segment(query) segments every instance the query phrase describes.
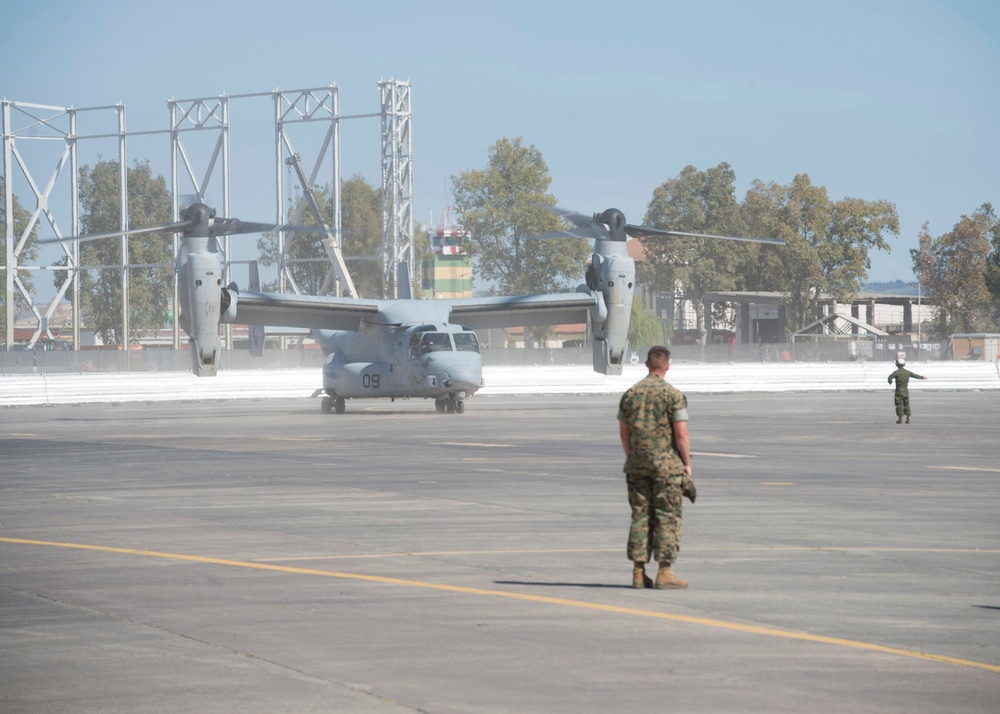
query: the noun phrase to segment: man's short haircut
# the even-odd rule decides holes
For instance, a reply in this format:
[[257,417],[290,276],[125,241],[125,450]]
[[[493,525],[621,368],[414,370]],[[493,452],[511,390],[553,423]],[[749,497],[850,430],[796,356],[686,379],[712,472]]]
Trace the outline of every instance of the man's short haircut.
[[649,350],[646,362],[647,369],[659,369],[669,365],[670,359],[670,352],[665,346],[654,346]]

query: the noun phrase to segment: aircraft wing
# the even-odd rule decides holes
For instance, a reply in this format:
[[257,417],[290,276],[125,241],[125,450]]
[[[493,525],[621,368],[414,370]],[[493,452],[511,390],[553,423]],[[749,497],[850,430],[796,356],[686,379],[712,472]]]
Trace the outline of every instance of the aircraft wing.
[[469,298],[442,300],[382,300],[247,292],[232,292],[235,309],[224,310],[226,322],[275,327],[357,330],[363,322],[397,325],[445,322],[453,322],[474,329],[578,323],[586,322],[588,313],[595,307],[595,297],[583,292],[529,296]]
[[232,296],[235,303],[235,313],[224,321],[240,324],[263,325],[275,327],[299,327],[304,328],[357,330],[364,319],[377,320],[381,301],[352,298],[278,294],[254,292],[234,292]]
[[589,293],[576,292],[571,293],[514,297],[494,297],[447,300],[451,305],[450,318],[452,322],[474,329],[561,324],[574,324],[586,322],[588,313],[595,307],[595,298]]

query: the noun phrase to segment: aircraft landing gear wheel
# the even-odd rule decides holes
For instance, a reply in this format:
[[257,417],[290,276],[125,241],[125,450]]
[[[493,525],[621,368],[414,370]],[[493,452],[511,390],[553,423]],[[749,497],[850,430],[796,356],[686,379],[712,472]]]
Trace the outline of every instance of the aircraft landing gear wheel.
[[333,406],[333,400],[328,396],[324,396],[322,400],[321,407],[322,413],[327,414],[331,413]]
[[448,398],[437,402],[437,408],[439,412],[445,412],[451,414],[464,412],[464,402],[456,397],[450,397]]
[[448,402],[447,400],[437,400],[435,403],[436,412],[441,413],[445,413],[447,408]]
[[334,409],[337,414],[341,414],[345,413],[346,409],[346,404],[345,399],[341,397],[337,397],[334,401]]

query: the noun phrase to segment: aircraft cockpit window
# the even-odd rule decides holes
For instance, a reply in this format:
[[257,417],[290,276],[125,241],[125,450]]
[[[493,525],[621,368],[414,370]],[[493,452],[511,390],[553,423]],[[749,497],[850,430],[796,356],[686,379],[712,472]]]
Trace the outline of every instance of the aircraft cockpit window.
[[462,351],[479,352],[479,345],[477,337],[474,332],[462,332],[460,333],[454,333],[453,335],[457,352],[458,351]]
[[419,356],[418,351],[420,340],[420,334],[415,332],[411,336],[408,351],[408,359],[415,359]]
[[433,332],[423,333],[420,345],[420,354],[423,355],[431,352],[444,351],[452,351],[452,345],[450,337],[448,333]]

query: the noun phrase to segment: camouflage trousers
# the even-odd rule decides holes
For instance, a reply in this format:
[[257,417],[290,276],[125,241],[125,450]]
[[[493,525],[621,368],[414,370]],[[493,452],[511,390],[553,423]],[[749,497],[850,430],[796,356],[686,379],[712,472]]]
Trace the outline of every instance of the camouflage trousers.
[[894,399],[896,414],[899,417],[904,416],[911,416],[909,397],[908,393],[906,394],[901,394],[897,391],[894,395]]
[[647,562],[652,559],[663,564],[673,563],[679,554],[682,526],[682,490],[685,474],[643,474],[627,473],[628,498],[632,513],[627,549],[628,558],[635,562]]

